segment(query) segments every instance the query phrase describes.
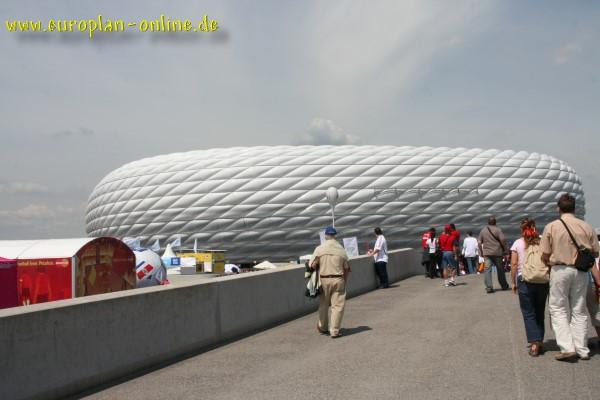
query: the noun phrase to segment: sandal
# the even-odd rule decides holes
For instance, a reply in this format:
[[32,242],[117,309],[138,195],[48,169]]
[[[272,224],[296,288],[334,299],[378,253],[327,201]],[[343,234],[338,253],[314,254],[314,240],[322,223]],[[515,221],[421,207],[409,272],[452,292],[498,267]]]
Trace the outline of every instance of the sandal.
[[535,357],[539,356],[541,349],[541,344],[538,342],[533,342],[531,345],[531,347],[528,354],[533,357]]

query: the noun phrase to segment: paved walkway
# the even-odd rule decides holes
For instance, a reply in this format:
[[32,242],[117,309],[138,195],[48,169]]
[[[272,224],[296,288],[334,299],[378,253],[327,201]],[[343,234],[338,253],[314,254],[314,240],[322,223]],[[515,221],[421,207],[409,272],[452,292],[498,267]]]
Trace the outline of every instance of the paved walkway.
[[[316,313],[220,347],[89,396],[90,399],[285,399],[527,399],[600,399],[600,354],[594,349],[591,361],[580,361],[574,364],[557,362],[553,358],[557,351],[551,330],[547,328],[546,343],[550,351],[535,360],[527,355],[525,335],[517,297],[510,291],[485,294],[482,275],[462,277],[458,287],[443,288],[440,280],[430,280],[419,276],[397,283],[391,289],[372,292],[348,301],[344,321],[344,337],[335,340],[318,334],[315,329]],[[173,332],[174,340],[186,332]]]

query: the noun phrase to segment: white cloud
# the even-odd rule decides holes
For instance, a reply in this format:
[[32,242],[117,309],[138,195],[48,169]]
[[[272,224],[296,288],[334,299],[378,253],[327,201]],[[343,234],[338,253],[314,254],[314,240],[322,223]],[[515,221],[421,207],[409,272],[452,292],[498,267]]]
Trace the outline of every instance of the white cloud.
[[472,34],[473,20],[480,24],[496,4],[492,1],[426,2],[419,0],[360,2],[324,2],[314,14],[315,19],[311,39],[313,43],[315,64],[313,68],[322,109],[343,110],[353,112],[356,104],[383,103],[407,92],[413,84],[428,72],[434,57],[443,54],[450,47],[460,45],[465,39],[465,35]]
[[63,137],[87,137],[92,136],[96,133],[93,130],[85,127],[80,127],[80,128],[72,130],[68,130],[68,129],[58,131],[51,134],[52,137],[60,138]]
[[343,129],[338,126],[331,120],[322,118],[316,118],[312,120],[305,134],[300,137],[298,141],[299,144],[318,145],[345,145],[360,144],[361,141],[359,137],[351,134],[346,133]]
[[573,56],[580,51],[580,45],[577,43],[569,43],[555,50],[554,59],[555,64],[564,64],[570,61]]
[[52,218],[56,216],[56,212],[52,210],[48,207],[44,205],[31,204],[21,208],[13,210],[0,210],[0,217],[4,218],[13,219],[23,220],[40,219],[48,219]]
[[454,35],[447,40],[446,43],[447,46],[452,47],[460,45],[464,42],[464,39],[459,35]]
[[12,182],[10,183],[0,183],[0,194],[37,194],[50,192],[49,191],[48,187],[40,184],[27,182]]
[[16,223],[46,222],[51,220],[56,221],[66,217],[72,217],[73,215],[82,214],[83,204],[79,205],[79,208],[75,207],[68,207],[62,206],[52,207],[42,204],[30,204],[23,207],[14,209],[0,209],[0,225],[12,225]]

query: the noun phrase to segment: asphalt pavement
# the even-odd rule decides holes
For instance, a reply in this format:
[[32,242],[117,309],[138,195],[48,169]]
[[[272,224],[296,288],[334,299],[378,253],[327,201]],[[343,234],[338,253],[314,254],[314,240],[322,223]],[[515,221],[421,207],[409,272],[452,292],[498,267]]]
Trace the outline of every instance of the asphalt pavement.
[[[597,348],[593,348],[591,360],[566,363],[553,360],[558,351],[547,317],[546,354],[534,359],[527,354],[525,333],[517,297],[510,291],[498,291],[492,294],[485,294],[482,274],[458,278],[459,286],[444,288],[439,279],[433,280],[418,276],[394,284],[391,288],[368,293],[347,301],[343,324],[343,337],[335,339],[317,333],[315,313],[227,344],[89,395],[88,399],[302,399],[562,399],[600,399],[600,355]],[[174,341],[186,332],[173,332]],[[595,332],[590,328],[591,341],[597,341]]]

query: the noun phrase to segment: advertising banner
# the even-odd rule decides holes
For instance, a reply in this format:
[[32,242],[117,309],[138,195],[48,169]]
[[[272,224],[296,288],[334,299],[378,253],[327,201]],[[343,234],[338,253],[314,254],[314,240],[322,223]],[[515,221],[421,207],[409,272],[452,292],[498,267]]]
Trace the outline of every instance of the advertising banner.
[[17,260],[17,281],[18,305],[25,305],[34,304],[57,300],[67,299],[72,297],[72,262],[71,258],[59,258],[55,259],[33,259]]

